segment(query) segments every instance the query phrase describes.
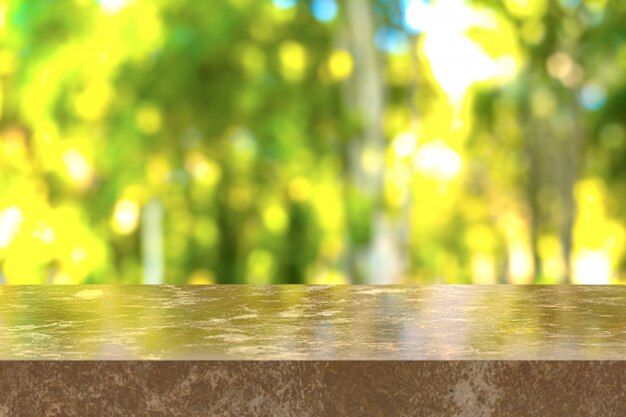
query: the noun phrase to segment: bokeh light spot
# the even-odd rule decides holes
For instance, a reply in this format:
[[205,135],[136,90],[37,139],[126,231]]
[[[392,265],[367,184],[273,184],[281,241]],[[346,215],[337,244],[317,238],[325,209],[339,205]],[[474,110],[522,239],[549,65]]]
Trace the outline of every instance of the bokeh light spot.
[[564,85],[569,88],[577,87],[582,81],[584,73],[581,67],[576,63],[572,59],[569,55],[563,52],[556,52],[549,57],[546,63],[547,69],[551,76],[559,80]]
[[311,197],[312,191],[312,187],[310,182],[306,178],[298,177],[291,180],[288,185],[288,193],[290,198],[295,201],[302,202],[307,201]]
[[207,158],[203,155],[199,153],[193,152],[188,155],[185,162],[185,167],[187,170],[196,181],[204,186],[211,187],[215,186],[220,180],[222,176],[222,171],[219,165],[214,161]]
[[605,89],[601,85],[593,83],[589,83],[583,87],[580,93],[580,102],[584,108],[590,111],[595,111],[601,109],[605,105],[607,98],[607,94]]
[[104,11],[109,14],[117,14],[129,4],[129,0],[98,0],[99,3]]
[[137,229],[139,221],[139,207],[136,202],[126,199],[120,199],[115,205],[111,221],[111,228],[117,233],[121,235],[127,235],[132,233]]
[[442,140],[436,140],[420,147],[418,151],[413,158],[414,167],[425,175],[432,177],[439,180],[446,181],[453,179],[460,171],[463,164],[461,156],[453,149]]
[[258,285],[271,283],[271,275],[274,263],[274,257],[270,252],[264,249],[255,249],[249,254],[247,262],[247,280],[249,283]]
[[307,64],[307,53],[305,48],[300,43],[293,41],[284,41],[279,48],[279,55],[281,66],[281,71],[285,79],[295,82],[302,80]]
[[335,0],[314,0],[311,4],[311,10],[313,15],[318,21],[323,22],[328,22],[333,21],[336,17],[338,13],[338,6]]
[[404,23],[406,28],[413,33],[423,33],[431,22],[432,14],[432,8],[429,0],[411,0],[406,3],[404,15]]
[[138,111],[136,115],[136,124],[138,129],[143,133],[148,134],[152,134],[157,133],[160,129],[162,125],[162,117],[161,113],[157,107],[149,105],[141,107]]
[[44,244],[49,245],[53,243],[56,238],[56,233],[55,235],[54,229],[45,223],[39,222],[36,227],[32,234],[34,238],[38,239],[44,243]]
[[529,18],[527,17],[542,16],[546,12],[548,5],[548,0],[505,0],[505,5],[508,10],[514,15],[518,17]]
[[297,4],[297,0],[273,0],[273,5],[278,8],[281,9],[289,9],[295,7]]
[[24,219],[24,217],[20,208],[16,206],[12,206],[4,209],[0,214],[0,249],[6,248],[13,240],[19,229]]
[[6,17],[8,9],[8,6],[5,4],[0,4],[0,30],[4,29],[6,22]]
[[269,205],[264,209],[263,214],[263,219],[265,226],[266,224],[267,229],[275,233],[282,233],[286,228],[288,224],[288,216],[286,212],[282,206],[274,203]]
[[193,272],[189,277],[187,281],[188,285],[208,285],[215,284],[216,280],[213,272],[207,269],[198,269]]
[[580,5],[582,0],[559,0],[562,6],[570,9],[574,9]]
[[382,51],[393,54],[402,54],[408,51],[410,47],[410,43],[408,37],[404,32],[388,27],[384,27],[377,30],[375,36],[375,42],[377,47]]
[[611,263],[610,254],[603,250],[596,250],[582,249],[575,257],[573,262],[574,276],[574,283],[582,285],[604,285],[609,284],[611,277]]
[[82,118],[88,121],[94,121],[102,118],[105,114],[110,102],[113,97],[113,92],[111,87],[107,82],[100,80],[88,83],[83,91],[74,98],[74,107],[77,115]]
[[94,171],[92,166],[81,152],[74,148],[69,148],[63,155],[63,161],[68,175],[77,188],[83,190],[87,188],[92,182],[94,175]]
[[353,61],[352,57],[348,51],[342,50],[337,50],[332,53],[328,61],[328,66],[329,72],[332,78],[337,81],[340,81],[350,77],[353,71]]
[[401,158],[407,157],[413,153],[416,147],[417,143],[417,139],[415,135],[411,132],[403,132],[396,136],[393,141],[393,147],[395,154]]
[[538,19],[529,19],[523,23],[521,31],[521,36],[524,41],[530,45],[536,45],[540,43],[544,39],[546,30],[542,20]]
[[0,75],[8,75],[14,73],[17,67],[18,63],[17,58],[14,52],[8,49],[2,49],[0,52]]

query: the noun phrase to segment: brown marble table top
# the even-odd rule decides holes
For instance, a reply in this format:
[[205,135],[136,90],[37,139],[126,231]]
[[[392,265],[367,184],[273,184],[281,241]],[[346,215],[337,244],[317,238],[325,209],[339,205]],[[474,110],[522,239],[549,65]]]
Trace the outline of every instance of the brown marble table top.
[[485,360],[626,360],[626,287],[613,286],[326,286],[0,286],[0,360]]

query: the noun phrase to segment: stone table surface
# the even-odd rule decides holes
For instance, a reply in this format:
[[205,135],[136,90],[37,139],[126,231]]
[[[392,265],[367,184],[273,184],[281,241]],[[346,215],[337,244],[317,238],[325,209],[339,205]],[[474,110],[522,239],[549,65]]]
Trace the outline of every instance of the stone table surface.
[[626,286],[470,286],[448,285],[408,286],[217,286],[0,286],[0,360],[473,360],[626,360]]

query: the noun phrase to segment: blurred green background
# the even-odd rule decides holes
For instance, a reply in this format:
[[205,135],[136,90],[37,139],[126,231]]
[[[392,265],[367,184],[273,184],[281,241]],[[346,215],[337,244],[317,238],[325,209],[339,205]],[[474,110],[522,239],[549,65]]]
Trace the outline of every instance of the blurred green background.
[[0,282],[13,284],[122,283],[256,283],[620,283],[626,275],[626,2],[602,0],[231,0],[211,1],[155,0],[1,0],[0,11]]

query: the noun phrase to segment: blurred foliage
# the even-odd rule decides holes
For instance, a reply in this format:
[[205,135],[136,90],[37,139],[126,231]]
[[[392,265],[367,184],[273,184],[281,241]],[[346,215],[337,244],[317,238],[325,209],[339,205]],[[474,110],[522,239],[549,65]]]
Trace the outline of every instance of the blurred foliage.
[[[0,0],[0,281],[24,284],[63,283],[143,283],[153,279],[169,283],[330,283],[373,282],[380,265],[393,270],[393,282],[510,283],[618,283],[626,270],[624,215],[626,136],[623,113],[626,103],[626,4],[604,0],[404,1],[376,0],[366,4],[375,26],[358,39],[350,38],[349,13],[358,13],[357,0],[301,0],[196,2],[181,0]],[[372,122],[355,102],[356,93],[377,83],[384,96],[384,110],[380,116],[382,152],[358,146]],[[383,178],[380,184],[364,189],[360,175],[369,170]],[[363,58],[363,44],[376,46],[376,65]],[[353,265],[366,252],[367,272]],[[360,73],[381,75],[364,83]]]

